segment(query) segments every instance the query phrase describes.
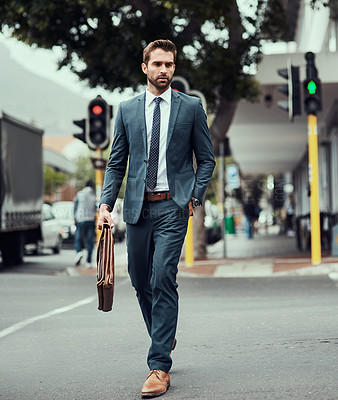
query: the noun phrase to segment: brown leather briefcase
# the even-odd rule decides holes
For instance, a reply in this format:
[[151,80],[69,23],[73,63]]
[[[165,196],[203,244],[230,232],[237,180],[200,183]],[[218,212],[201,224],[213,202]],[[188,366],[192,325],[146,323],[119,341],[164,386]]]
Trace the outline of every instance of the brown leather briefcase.
[[109,224],[103,224],[103,227],[97,248],[97,279],[98,301],[98,309],[107,312],[112,310],[114,291],[114,246],[112,230]]

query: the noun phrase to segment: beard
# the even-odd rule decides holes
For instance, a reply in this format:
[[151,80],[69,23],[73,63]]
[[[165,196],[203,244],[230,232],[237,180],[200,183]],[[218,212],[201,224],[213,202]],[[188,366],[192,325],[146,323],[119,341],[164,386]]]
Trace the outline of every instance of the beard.
[[[170,79],[166,77],[160,77],[155,80],[148,77],[148,81],[155,87],[158,89],[163,89],[169,87],[173,79],[173,75]],[[165,79],[167,80],[163,82],[159,82],[159,79]]]

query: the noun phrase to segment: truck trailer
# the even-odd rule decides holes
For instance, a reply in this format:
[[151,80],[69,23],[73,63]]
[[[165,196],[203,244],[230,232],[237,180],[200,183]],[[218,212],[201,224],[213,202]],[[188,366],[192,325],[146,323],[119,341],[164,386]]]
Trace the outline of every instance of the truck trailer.
[[43,188],[43,175],[42,142],[43,130],[12,117],[2,111],[0,115],[0,239],[0,248],[3,266],[18,265],[22,263],[26,244],[37,244],[42,238],[41,228],[42,218]]

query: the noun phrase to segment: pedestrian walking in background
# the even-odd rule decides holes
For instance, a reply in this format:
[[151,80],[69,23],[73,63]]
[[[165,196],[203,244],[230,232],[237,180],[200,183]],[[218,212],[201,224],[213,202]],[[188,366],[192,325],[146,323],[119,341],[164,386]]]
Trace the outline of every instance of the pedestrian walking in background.
[[247,201],[243,204],[243,209],[245,217],[245,229],[246,235],[248,239],[252,239],[253,237],[253,225],[256,218],[257,220],[257,209],[255,205],[254,200],[252,197],[248,197]]
[[85,245],[87,252],[86,267],[92,267],[92,257],[95,235],[96,207],[96,197],[94,191],[94,183],[91,181],[87,181],[86,185],[82,190],[78,192],[74,199],[74,216],[76,228],[74,245],[75,245],[76,254],[75,259],[75,265],[79,266],[83,257],[83,244]]
[[[110,213],[114,206],[126,169],[129,157],[129,165],[124,202],[124,219],[127,224],[128,269],[151,341],[147,360],[150,371],[141,391],[143,397],[154,397],[165,393],[170,384],[169,371],[172,365],[171,352],[177,343],[175,338],[178,314],[178,298],[176,276],[179,259],[186,232],[189,215],[189,208],[196,207],[202,203],[207,186],[212,176],[215,164],[206,115],[199,99],[172,90],[170,86],[174,74],[177,50],[175,46],[170,40],[155,40],[144,49],[142,69],[147,78],[147,89],[145,93],[120,104],[115,123],[114,139],[106,171],[100,203],[98,226],[100,230],[104,222],[113,224]],[[197,165],[196,174],[193,168],[193,153],[195,154]]]
[[288,195],[285,201],[284,207],[286,212],[286,229],[287,236],[294,237],[295,235],[294,227],[293,223],[294,215],[294,199],[292,195]]

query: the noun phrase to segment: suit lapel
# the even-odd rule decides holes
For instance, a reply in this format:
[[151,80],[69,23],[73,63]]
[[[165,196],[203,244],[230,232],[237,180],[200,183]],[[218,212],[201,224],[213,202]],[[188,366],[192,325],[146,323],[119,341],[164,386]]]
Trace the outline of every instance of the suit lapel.
[[173,132],[177,117],[181,101],[179,93],[178,93],[173,90],[172,89],[171,104],[171,109],[168,127],[167,148],[167,150],[173,133]]
[[147,142],[146,131],[145,112],[145,93],[144,95],[139,97],[138,100],[138,107],[137,112],[139,123],[144,145],[145,151],[147,154]]

